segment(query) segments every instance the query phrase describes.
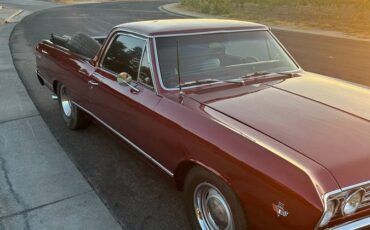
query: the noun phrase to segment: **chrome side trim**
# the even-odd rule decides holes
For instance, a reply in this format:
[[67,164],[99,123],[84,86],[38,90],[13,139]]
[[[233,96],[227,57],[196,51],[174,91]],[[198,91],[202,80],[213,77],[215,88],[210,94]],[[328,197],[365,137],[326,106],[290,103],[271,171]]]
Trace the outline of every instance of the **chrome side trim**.
[[166,173],[170,176],[173,177],[174,175],[172,172],[165,167],[144,151],[132,142],[127,138],[114,129],[91,112],[88,110],[84,108],[75,102],[71,102],[75,105],[93,117],[102,124],[117,135],[122,139],[128,143],[141,153],[141,154],[147,158],[155,164]]
[[329,230],[347,230],[351,229],[352,230],[361,229],[365,227],[369,227],[370,225],[370,217],[367,217],[362,219],[350,222],[348,222],[342,225],[336,226],[332,228],[326,229]]

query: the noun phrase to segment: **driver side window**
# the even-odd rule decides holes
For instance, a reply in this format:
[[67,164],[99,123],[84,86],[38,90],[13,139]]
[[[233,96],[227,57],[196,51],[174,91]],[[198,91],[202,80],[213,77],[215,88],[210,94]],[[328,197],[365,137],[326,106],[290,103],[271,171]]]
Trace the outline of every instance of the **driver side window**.
[[129,35],[118,35],[113,41],[110,46],[102,63],[102,67],[117,74],[124,72],[128,73],[132,78],[133,80],[137,80],[142,52],[146,42],[144,39],[137,38]]

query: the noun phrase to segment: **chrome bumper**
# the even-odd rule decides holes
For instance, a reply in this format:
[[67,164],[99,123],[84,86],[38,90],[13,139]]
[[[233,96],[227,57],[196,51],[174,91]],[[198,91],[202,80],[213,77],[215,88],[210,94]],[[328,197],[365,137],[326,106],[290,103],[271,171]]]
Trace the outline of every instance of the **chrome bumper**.
[[350,222],[344,223],[346,224],[340,225],[332,228],[326,229],[329,230],[353,230],[362,229],[366,227],[370,227],[370,217],[366,217],[366,218],[361,219]]

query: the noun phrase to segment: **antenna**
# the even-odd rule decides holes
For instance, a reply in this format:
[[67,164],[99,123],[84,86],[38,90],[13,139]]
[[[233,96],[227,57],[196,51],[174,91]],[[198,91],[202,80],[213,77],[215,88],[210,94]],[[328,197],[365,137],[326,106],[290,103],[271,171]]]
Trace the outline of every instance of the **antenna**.
[[179,47],[179,40],[177,40],[176,52],[177,60],[177,70],[178,78],[179,92],[180,90],[179,96],[181,97],[183,96],[182,87],[181,75],[180,70],[180,62]]

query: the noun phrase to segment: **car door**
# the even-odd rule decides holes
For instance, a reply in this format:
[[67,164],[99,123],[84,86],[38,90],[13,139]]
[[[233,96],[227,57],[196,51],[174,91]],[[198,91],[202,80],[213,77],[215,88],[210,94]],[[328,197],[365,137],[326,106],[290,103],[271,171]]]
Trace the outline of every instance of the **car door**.
[[[121,34],[114,36],[103,57],[101,62],[92,76],[92,80],[96,83],[91,86],[89,95],[92,112],[107,126],[122,137],[137,146],[145,152],[150,152],[153,140],[152,135],[151,121],[155,115],[154,108],[162,98],[156,94],[152,78],[152,70],[147,49],[147,40],[141,37],[129,34]],[[123,72],[130,74],[132,78],[131,87],[117,82],[117,75]]]

